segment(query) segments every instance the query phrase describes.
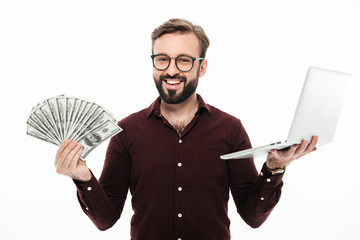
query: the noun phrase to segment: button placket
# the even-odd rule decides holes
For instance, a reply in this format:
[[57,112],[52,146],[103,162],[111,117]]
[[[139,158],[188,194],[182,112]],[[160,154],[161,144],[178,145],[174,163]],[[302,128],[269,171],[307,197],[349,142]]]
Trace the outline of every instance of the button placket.
[[175,165],[176,171],[176,179],[174,192],[175,196],[175,218],[176,218],[175,222],[176,224],[175,229],[175,233],[177,237],[176,239],[182,239],[183,223],[183,216],[184,218],[183,211],[183,205],[185,200],[184,197],[185,197],[183,193],[183,187],[182,187],[184,183],[183,181],[184,167],[184,163],[182,158],[185,145],[183,139],[182,140],[183,135],[178,135],[177,137],[176,144],[176,163],[175,161],[176,167]]

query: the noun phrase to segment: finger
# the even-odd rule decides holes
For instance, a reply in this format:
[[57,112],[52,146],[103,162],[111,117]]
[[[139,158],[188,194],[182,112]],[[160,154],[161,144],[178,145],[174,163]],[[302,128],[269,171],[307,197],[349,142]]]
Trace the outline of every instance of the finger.
[[316,151],[317,149],[316,145],[318,141],[318,136],[313,136],[312,140],[311,141],[309,145],[308,143],[308,145],[304,151],[300,156],[301,157],[309,153]]
[[311,149],[315,148],[316,145],[318,141],[318,136],[313,136],[311,141],[308,147],[309,150],[313,150]]
[[66,158],[64,162],[63,168],[68,169],[70,166],[74,158],[75,158],[76,163],[77,161],[76,154],[81,148],[81,144],[79,143],[77,143],[75,147],[70,151]]
[[79,142],[79,148],[75,154],[74,153],[74,157],[73,157],[69,167],[72,172],[74,172],[74,171],[77,166],[79,161],[81,161],[80,156],[82,152],[83,148]]
[[59,158],[63,151],[68,145],[71,142],[69,141],[71,140],[67,139],[62,142],[62,143],[59,147],[56,154],[55,161],[54,165],[56,166],[58,162]]
[[76,141],[72,140],[65,148],[62,152],[59,158],[57,166],[59,168],[63,168],[64,166],[64,164],[67,159],[68,154],[76,147],[77,143]]
[[301,155],[302,156],[303,156],[311,152],[312,152],[316,145],[318,141],[318,136],[313,136],[310,143],[308,144],[306,148]]
[[275,159],[279,158],[280,153],[278,153],[282,150],[273,149],[271,150],[270,151],[268,155],[268,158]]
[[295,144],[291,146],[287,152],[289,155],[293,156],[298,148],[299,146],[299,144]]
[[86,166],[86,160],[81,158],[81,154],[83,150],[83,146],[81,149],[80,157],[79,158],[78,165],[81,165]]
[[307,147],[308,145],[308,141],[304,140],[303,139],[299,147],[297,148],[295,153],[293,154],[296,155],[302,155]]

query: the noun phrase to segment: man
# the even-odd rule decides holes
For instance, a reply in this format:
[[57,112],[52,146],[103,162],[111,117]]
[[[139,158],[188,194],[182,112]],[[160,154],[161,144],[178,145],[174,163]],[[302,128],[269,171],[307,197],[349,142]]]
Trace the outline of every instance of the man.
[[78,198],[83,210],[100,230],[108,229],[119,219],[129,188],[132,196],[133,217],[131,221],[131,240],[204,239],[224,240],[230,238],[229,226],[230,222],[227,215],[227,207],[230,189],[234,199],[238,212],[245,222],[254,228],[258,227],[265,221],[280,198],[283,173],[287,165],[292,161],[316,149],[317,137],[312,138],[311,144],[305,141],[284,151],[273,151],[268,155],[259,175],[252,159],[222,161],[220,155],[251,147],[249,139],[240,121],[216,108],[205,103],[201,96],[196,93],[198,79],[206,73],[207,63],[205,57],[209,41],[202,28],[182,19],[172,19],[155,29],[152,35],[152,45],[153,77],[160,96],[150,107],[129,116],[118,123],[125,130],[112,138],[109,144],[102,173],[99,182],[80,158],[81,144],[68,140],[64,141],[58,150],[55,163],[58,173],[72,177],[77,187]]

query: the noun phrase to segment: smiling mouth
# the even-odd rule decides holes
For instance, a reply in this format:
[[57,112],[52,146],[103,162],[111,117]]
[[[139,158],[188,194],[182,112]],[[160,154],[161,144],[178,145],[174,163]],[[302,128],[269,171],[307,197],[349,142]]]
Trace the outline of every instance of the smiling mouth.
[[170,79],[168,80],[164,79],[165,82],[170,85],[177,85],[181,83],[183,81],[181,80],[174,79]]

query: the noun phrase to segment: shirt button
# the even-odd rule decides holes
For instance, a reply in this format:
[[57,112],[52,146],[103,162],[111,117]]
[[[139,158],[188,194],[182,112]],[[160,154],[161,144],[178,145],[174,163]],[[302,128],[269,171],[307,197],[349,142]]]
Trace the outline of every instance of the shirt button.
[[88,207],[85,208],[88,212],[89,208]]
[[182,214],[180,212],[178,215],[178,218],[181,218],[182,216]]
[[180,162],[176,165],[179,167],[183,166],[182,165],[182,163]]
[[88,186],[90,187],[87,187],[87,190],[90,191],[92,190],[92,187]]
[[263,201],[264,199],[264,197],[261,197],[260,200]]
[[271,182],[271,179],[269,178],[266,179],[267,182]]
[[182,191],[182,187],[178,187],[178,190],[179,192]]
[[178,238],[178,240],[183,240],[180,238]]
[[262,171],[260,172],[260,176],[263,176],[264,175]]
[[179,143],[182,143],[182,139],[179,139]]

